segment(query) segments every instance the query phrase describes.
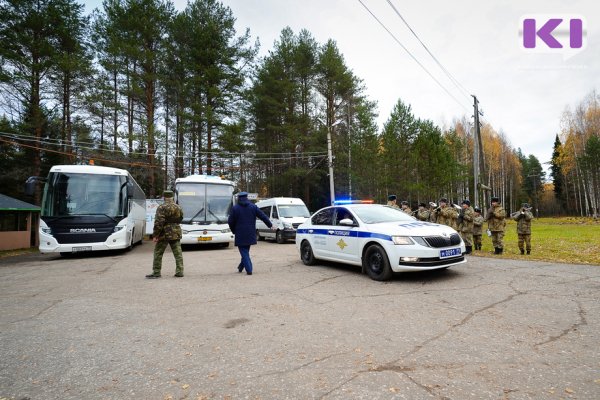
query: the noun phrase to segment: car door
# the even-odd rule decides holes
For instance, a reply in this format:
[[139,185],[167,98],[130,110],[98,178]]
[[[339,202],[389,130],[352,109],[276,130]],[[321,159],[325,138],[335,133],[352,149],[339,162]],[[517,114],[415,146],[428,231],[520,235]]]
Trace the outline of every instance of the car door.
[[334,208],[326,208],[316,213],[311,220],[311,225],[308,229],[307,234],[312,247],[314,255],[318,258],[330,257],[330,252],[328,248],[328,233],[333,227],[333,220]]
[[[360,261],[360,250],[358,247],[358,224],[356,219],[348,209],[344,207],[336,207],[333,220],[334,224],[328,231],[328,251],[330,252],[331,256],[338,260],[343,261],[357,262]],[[344,219],[352,219],[354,226],[341,225],[340,221]]]

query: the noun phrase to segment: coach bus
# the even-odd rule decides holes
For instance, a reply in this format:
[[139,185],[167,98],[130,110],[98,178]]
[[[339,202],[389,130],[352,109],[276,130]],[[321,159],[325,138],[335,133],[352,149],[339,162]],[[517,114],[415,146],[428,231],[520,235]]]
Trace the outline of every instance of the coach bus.
[[229,228],[227,221],[233,202],[234,182],[223,179],[219,176],[203,175],[190,175],[190,176],[176,179],[175,188],[176,201],[182,208],[184,217],[181,223],[182,231],[182,244],[203,244],[218,243],[227,248],[233,242],[234,236]]
[[121,169],[89,165],[56,165],[51,168],[43,192],[39,236],[40,242],[39,249],[41,253],[59,253],[63,255],[71,253],[132,248],[134,244],[142,242],[145,229],[146,217],[145,194],[128,171]]

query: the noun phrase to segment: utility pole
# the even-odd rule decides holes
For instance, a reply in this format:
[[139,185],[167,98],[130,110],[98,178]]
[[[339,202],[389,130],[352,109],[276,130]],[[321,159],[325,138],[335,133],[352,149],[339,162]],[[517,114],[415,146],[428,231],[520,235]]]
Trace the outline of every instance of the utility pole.
[[474,148],[473,163],[474,185],[474,205],[477,205],[483,209],[483,205],[480,203],[479,192],[479,152],[480,152],[478,139],[479,125],[478,101],[476,96],[472,95],[474,99],[474,119],[473,138]]

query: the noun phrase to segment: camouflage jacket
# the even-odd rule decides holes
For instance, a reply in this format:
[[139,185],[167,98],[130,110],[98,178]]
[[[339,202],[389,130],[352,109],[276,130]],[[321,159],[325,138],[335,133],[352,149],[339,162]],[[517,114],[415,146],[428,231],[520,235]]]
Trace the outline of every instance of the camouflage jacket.
[[533,214],[528,210],[524,211],[519,211],[513,214],[512,217],[513,220],[517,221],[517,234],[531,234],[531,222],[533,218]]
[[180,240],[182,237],[182,231],[179,224],[183,218],[183,213],[181,207],[175,203],[170,199],[166,199],[164,203],[159,206],[156,211],[153,233],[153,237],[159,240],[167,240],[165,241]]
[[458,214],[457,210],[452,206],[448,206],[444,207],[439,209],[441,210],[437,213],[437,223],[449,226],[454,229],[458,228],[457,222]]
[[498,205],[494,207],[490,207],[487,214],[486,219],[488,223],[488,229],[493,232],[496,231],[496,232],[500,231],[501,232],[505,231],[505,227],[506,223],[505,219],[506,217],[506,212],[502,206],[498,204]]
[[430,221],[430,213],[429,211],[425,209],[426,210],[417,210],[416,215],[417,219],[421,221]]
[[460,223],[459,230],[464,233],[473,233],[473,222],[475,217],[473,208],[469,206],[469,207],[463,209],[459,217]]
[[473,220],[473,235],[482,235],[482,228],[484,220],[482,216],[480,214],[479,216],[475,216]]

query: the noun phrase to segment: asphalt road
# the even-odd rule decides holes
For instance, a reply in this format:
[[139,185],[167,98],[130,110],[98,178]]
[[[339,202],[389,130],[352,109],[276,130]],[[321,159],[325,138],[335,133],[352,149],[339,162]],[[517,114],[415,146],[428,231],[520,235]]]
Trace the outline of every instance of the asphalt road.
[[130,252],[69,258],[47,255],[29,255],[0,259],[0,399],[449,399],[600,399],[600,267],[470,257],[467,263],[445,271],[397,275],[387,283],[374,282],[355,268],[332,264],[309,267],[302,264],[293,243],[281,245],[262,242],[251,250],[256,270],[252,276],[236,273],[239,256],[236,248],[184,250],[185,278],[174,278],[173,254],[166,250],[162,279],[148,280],[143,276],[151,271],[152,243],[147,242]]

